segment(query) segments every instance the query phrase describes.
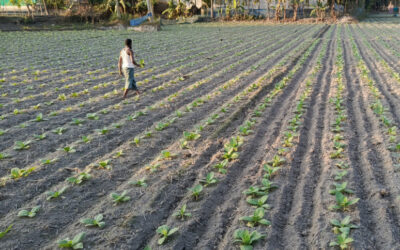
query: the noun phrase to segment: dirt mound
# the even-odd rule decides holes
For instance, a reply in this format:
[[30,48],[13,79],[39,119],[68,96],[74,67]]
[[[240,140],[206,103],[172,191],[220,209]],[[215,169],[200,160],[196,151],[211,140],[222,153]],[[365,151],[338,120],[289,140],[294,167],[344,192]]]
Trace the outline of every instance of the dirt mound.
[[346,24],[358,23],[358,20],[353,17],[349,16],[344,16],[340,18],[338,18],[336,23],[340,24],[344,24],[348,23]]

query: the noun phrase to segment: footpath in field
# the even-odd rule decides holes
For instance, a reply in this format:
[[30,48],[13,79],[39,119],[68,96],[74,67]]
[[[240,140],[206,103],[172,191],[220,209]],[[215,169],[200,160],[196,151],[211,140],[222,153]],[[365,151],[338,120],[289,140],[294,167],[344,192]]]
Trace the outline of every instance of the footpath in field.
[[146,67],[135,69],[135,76],[143,94],[121,100],[123,80],[117,76],[115,66],[123,39],[133,34],[124,31],[93,31],[25,32],[5,33],[0,48],[3,57],[0,64],[0,249],[55,249],[59,248],[86,249],[346,249],[400,249],[400,181],[400,141],[397,134],[400,124],[400,52],[400,31],[397,24],[383,19],[369,19],[362,23],[347,25],[252,25],[204,24],[168,26],[161,32],[137,34],[133,38],[137,58],[144,60]]

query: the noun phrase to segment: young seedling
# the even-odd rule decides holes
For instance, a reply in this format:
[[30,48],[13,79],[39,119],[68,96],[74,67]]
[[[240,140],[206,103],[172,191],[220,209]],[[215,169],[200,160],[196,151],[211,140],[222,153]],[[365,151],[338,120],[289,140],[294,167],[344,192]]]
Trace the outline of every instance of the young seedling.
[[336,241],[334,241],[330,242],[329,246],[331,247],[335,247],[336,246],[340,247],[340,249],[348,249],[349,245],[349,244],[353,242],[353,239],[349,237],[348,236],[346,233],[342,233],[342,234],[337,235],[337,237]]
[[83,173],[79,173],[77,176],[71,177],[69,177],[65,180],[71,183],[72,184],[76,184],[78,185],[85,181],[90,179],[91,177],[91,175],[85,172],[81,172]]
[[51,164],[57,161],[57,158],[53,158],[55,159],[41,159],[42,164],[46,165]]
[[244,194],[248,196],[250,196],[254,198],[256,197],[268,195],[268,193],[256,186],[252,186],[247,189],[248,190],[243,191],[243,195]]
[[36,140],[42,140],[46,138],[46,134],[44,133],[41,135],[33,135]]
[[334,183],[335,189],[331,189],[329,192],[330,194],[335,195],[336,195],[337,192],[339,192],[343,194],[344,193],[352,194],[355,192],[353,191],[352,190],[347,188],[347,182],[342,182],[344,183]]
[[48,197],[45,199],[50,200],[51,200],[51,199],[60,197],[67,189],[68,187],[66,186],[62,188],[58,191],[54,191],[56,192],[51,191],[47,192]]
[[98,134],[103,135],[107,134],[109,131],[109,129],[105,127],[102,129],[97,129],[95,130]]
[[84,122],[84,120],[76,118],[73,118],[71,124],[73,125],[82,126],[82,125]]
[[133,120],[134,120],[141,116],[146,115],[146,113],[141,111],[137,112],[133,115]]
[[351,220],[350,216],[346,216],[343,220],[340,221],[336,219],[334,219],[330,221],[334,228],[333,227],[333,231],[335,234],[346,233],[347,235],[349,234],[351,229],[355,229],[359,227],[355,225],[350,223],[351,221]]
[[130,197],[126,195],[127,193],[127,192],[125,189],[120,195],[116,193],[111,193],[110,196],[113,200],[115,204],[116,204],[128,201],[130,200]]
[[332,206],[333,209],[340,210],[344,211],[349,210],[349,207],[354,204],[356,204],[359,200],[359,198],[351,199],[348,198],[340,192],[336,192],[335,196],[336,200],[336,205]]
[[31,218],[35,217],[37,213],[40,209],[41,206],[37,206],[33,207],[30,211],[26,210],[23,210],[19,211],[18,216],[19,217],[27,217]]
[[268,192],[273,189],[278,188],[278,186],[273,183],[275,182],[273,182],[268,179],[263,178],[261,184],[263,185],[260,188],[260,190]]
[[159,227],[158,226],[157,233],[159,233],[161,237],[158,241],[158,244],[161,245],[166,241],[168,237],[169,237],[175,233],[180,229],[178,228],[174,228],[170,229],[167,225],[163,225]]
[[185,131],[184,130],[183,135],[185,139],[185,140],[190,141],[197,140],[200,136],[201,135],[195,132],[189,132]]
[[12,168],[11,171],[11,178],[13,179],[17,179],[19,178],[28,176],[33,170],[34,172],[35,167],[31,167],[31,168],[24,170],[26,169]]
[[268,220],[264,219],[265,211],[263,207],[259,207],[254,211],[253,215],[249,216],[245,216],[240,218],[239,220],[242,220],[247,222],[248,226],[253,227],[259,224],[267,226],[271,224]]
[[59,150],[66,152],[67,153],[73,153],[77,151],[72,147],[68,146],[64,147]]
[[23,141],[25,142],[20,141],[16,141],[15,144],[14,149],[17,150],[25,150],[30,148],[30,145],[31,141]]
[[4,231],[0,231],[0,240],[2,238],[12,229],[13,225],[13,224],[9,225]]
[[342,158],[343,156],[343,148],[340,148],[338,149],[334,152],[330,154],[330,158],[333,159]]
[[265,175],[264,173],[264,178],[267,179],[271,179],[274,174],[281,168],[279,167],[273,167],[268,164],[264,164],[263,166],[264,170],[266,173]]
[[61,248],[66,248],[79,249],[83,249],[83,242],[82,244],[83,239],[85,236],[85,232],[82,232],[78,234],[71,240],[68,238],[58,241],[58,246]]
[[161,159],[165,160],[167,159],[171,159],[175,157],[176,155],[171,153],[171,152],[164,150],[162,151],[161,152]]
[[142,179],[135,181],[133,181],[129,184],[131,184],[138,187],[145,187],[149,186],[147,185],[145,177],[141,178]]
[[198,199],[200,195],[203,190],[203,186],[200,184],[196,185],[195,187],[187,189],[192,192],[191,193],[191,194],[195,200],[199,200]]
[[228,159],[226,159],[214,165],[214,168],[218,169],[218,172],[222,174],[226,174],[227,172],[226,167],[228,163]]
[[88,136],[82,136],[81,141],[84,143],[89,143],[91,140],[92,139]]
[[101,221],[103,220],[103,215],[101,214],[97,214],[93,219],[91,218],[85,218],[80,220],[80,222],[84,224],[85,226],[90,227],[96,227],[103,228],[105,226],[105,222]]
[[341,169],[345,169],[349,168],[349,164],[346,163],[342,161],[342,162],[335,163],[337,164],[335,166]]
[[269,195],[265,195],[263,196],[258,199],[253,199],[250,197],[249,197],[246,199],[247,203],[254,206],[261,207],[265,209],[269,209],[271,207],[265,202],[267,202],[268,196]]
[[275,167],[274,168],[282,165],[287,161],[284,158],[279,156],[280,155],[276,155],[274,156],[272,161],[271,161],[267,163],[273,166],[271,167]]
[[190,217],[192,216],[191,213],[186,212],[186,204],[184,204],[180,209],[179,211],[173,214],[173,216],[180,218],[183,221],[186,217]]
[[207,174],[206,178],[204,178],[199,182],[204,183],[205,188],[206,186],[214,184],[218,182],[218,180],[213,176],[215,175],[214,172],[211,172]]
[[67,129],[62,127],[60,127],[55,129],[52,131],[52,132],[56,134],[61,135],[65,132],[66,132]]
[[99,120],[99,116],[95,113],[88,113],[86,117],[90,120]]
[[347,170],[343,170],[343,171],[336,172],[336,174],[334,178],[335,182],[336,181],[342,180],[343,177],[347,175],[348,171]]
[[9,157],[11,156],[6,153],[0,153],[0,160],[3,160],[7,158],[11,158]]
[[104,160],[106,161],[102,161],[98,163],[98,167],[101,168],[109,170],[111,169],[110,162],[110,160]]
[[254,242],[255,242],[267,236],[261,234],[257,231],[254,231],[250,233],[248,230],[241,229],[237,229],[234,233],[234,236],[235,242],[239,242],[240,244],[240,249],[243,250],[252,250],[253,248],[252,246]]
[[40,113],[36,116],[35,121],[36,122],[41,122],[46,120],[48,120],[43,118],[43,115],[44,114]]

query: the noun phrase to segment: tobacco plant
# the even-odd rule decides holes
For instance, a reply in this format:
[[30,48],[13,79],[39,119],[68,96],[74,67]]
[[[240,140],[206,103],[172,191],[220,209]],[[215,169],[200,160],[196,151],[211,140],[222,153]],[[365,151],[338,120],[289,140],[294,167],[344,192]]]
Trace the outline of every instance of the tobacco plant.
[[125,194],[127,194],[127,190],[124,190],[120,195],[116,193],[111,193],[110,196],[113,200],[115,204],[116,204],[128,201],[130,200],[130,197]]
[[17,179],[19,178],[28,176],[31,172],[35,170],[35,167],[30,167],[32,168],[29,168],[25,170],[26,169],[12,168],[11,171],[11,178],[13,179]]
[[185,204],[179,209],[180,210],[172,215],[179,218],[182,220],[183,220],[187,217],[191,217],[192,216],[191,213],[186,212],[186,204]]
[[141,178],[142,179],[135,181],[133,181],[129,184],[131,184],[138,187],[147,187],[147,185],[145,177]]
[[47,193],[48,197],[45,199],[50,200],[51,200],[51,199],[60,197],[68,188],[66,185],[65,187],[64,187],[57,191],[48,191]]
[[228,160],[226,159],[218,163],[213,166],[214,168],[218,169],[218,172],[224,174],[228,173],[227,172],[226,167],[228,163]]
[[158,227],[156,231],[160,234],[161,238],[158,240],[158,244],[161,245],[166,241],[168,237],[169,237],[175,233],[180,229],[178,228],[174,228],[170,229],[167,225],[163,225],[159,227]]
[[74,184],[78,184],[78,185],[85,181],[90,179],[91,177],[91,175],[85,172],[83,172],[73,177],[68,177],[66,180],[71,183]]
[[187,189],[192,192],[191,193],[191,194],[195,200],[199,200],[198,199],[200,195],[203,190],[203,186],[200,184],[196,185],[195,187]]
[[346,216],[343,220],[340,221],[336,219],[331,220],[330,222],[333,226],[333,232],[336,234],[347,233],[345,234],[349,235],[351,229],[357,229],[358,227],[357,225],[351,224],[351,220],[350,216]]
[[265,195],[257,199],[253,199],[250,197],[249,197],[246,199],[247,203],[254,206],[261,207],[265,209],[269,209],[271,207],[265,202],[267,202],[268,196],[269,195]]
[[344,193],[352,194],[355,192],[353,191],[352,190],[347,188],[347,182],[342,182],[344,183],[334,183],[335,189],[333,189],[329,190],[329,193],[333,195],[336,195],[337,192],[339,192],[343,194]]
[[13,224],[9,225],[4,231],[0,231],[0,240],[2,238],[12,229],[13,225]]
[[239,220],[242,220],[247,222],[248,226],[253,227],[259,224],[267,226],[271,224],[268,220],[264,219],[265,211],[263,207],[258,207],[251,216],[245,216],[240,218]]
[[340,192],[336,192],[335,196],[336,200],[336,205],[333,205],[332,208],[337,210],[341,210],[345,211],[350,209],[348,208],[352,205],[356,204],[359,200],[359,199],[360,198],[350,199],[344,195]]
[[41,134],[43,135],[33,135],[36,140],[42,140],[46,138],[46,133]]
[[203,178],[203,179],[199,181],[204,184],[205,187],[209,185],[211,185],[217,183],[218,181],[215,177],[214,178],[215,174],[214,172],[211,172],[207,174],[206,178]]
[[31,141],[27,140],[29,141],[23,141],[25,142],[20,141],[16,141],[15,144],[14,149],[17,150],[25,150],[30,148],[30,145]]
[[266,236],[261,234],[257,231],[256,230],[250,233],[248,230],[242,229],[237,229],[234,233],[234,237],[235,241],[233,242],[237,242],[240,243],[240,249],[243,250],[252,250],[254,242],[266,237]]
[[103,219],[103,215],[101,214],[97,214],[93,219],[91,218],[85,218],[80,220],[80,222],[84,224],[85,226],[90,227],[97,227],[102,228],[104,227],[106,223],[102,221]]
[[85,232],[82,232],[78,234],[71,240],[69,238],[63,239],[59,241],[58,242],[58,246],[61,248],[66,248],[79,249],[83,249],[83,242],[82,244],[83,239],[85,236],[86,235]]
[[27,217],[31,218],[35,217],[37,213],[40,209],[41,206],[37,206],[33,207],[30,211],[26,210],[23,210],[19,211],[18,216],[19,217]]

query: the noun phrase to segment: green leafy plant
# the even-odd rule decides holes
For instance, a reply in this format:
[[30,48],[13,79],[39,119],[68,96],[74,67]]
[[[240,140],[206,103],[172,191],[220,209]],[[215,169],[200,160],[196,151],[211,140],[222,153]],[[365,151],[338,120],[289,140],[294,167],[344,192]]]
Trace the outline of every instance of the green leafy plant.
[[332,247],[337,246],[341,248],[339,249],[346,249],[350,246],[348,245],[353,242],[353,239],[349,237],[346,233],[342,233],[338,235],[336,241],[334,241],[330,242],[329,246]]
[[41,134],[43,135],[33,135],[36,140],[42,140],[46,138],[46,133]]
[[246,199],[247,203],[254,206],[261,207],[265,209],[269,209],[271,207],[265,202],[267,202],[268,196],[269,195],[265,195],[263,196],[258,199],[253,199],[250,197],[249,197]]
[[84,120],[76,118],[73,118],[71,124],[79,126],[83,126],[82,125],[84,122]]
[[23,141],[25,142],[20,141],[16,141],[15,144],[14,149],[17,150],[25,150],[30,148],[30,145],[31,141],[27,140],[29,141]]
[[80,184],[85,181],[90,179],[91,177],[91,175],[85,172],[82,172],[77,175],[72,177],[69,177],[65,180],[73,184]]
[[227,172],[226,167],[228,163],[228,159],[226,159],[218,163],[213,166],[214,168],[218,169],[218,172],[224,174],[228,173]]
[[243,191],[243,194],[250,196],[254,198],[256,197],[268,195],[268,193],[256,186],[250,186],[247,190]]
[[0,160],[3,160],[10,157],[10,155],[6,153],[0,153]]
[[84,224],[85,226],[90,227],[97,227],[102,228],[107,224],[101,220],[103,220],[103,215],[101,214],[97,214],[93,219],[91,218],[85,218],[80,220],[80,222]]
[[35,170],[35,167],[33,167],[26,169],[12,168],[11,171],[11,178],[13,179],[17,179],[19,178],[28,176],[31,172]]
[[170,229],[167,225],[163,225],[159,227],[158,227],[156,231],[156,232],[160,234],[161,238],[158,240],[158,244],[161,245],[166,241],[168,237],[169,237],[175,233],[180,229],[178,228],[174,228]]
[[61,248],[66,248],[79,249],[83,249],[83,244],[82,242],[86,234],[84,233],[86,232],[82,232],[78,234],[71,240],[68,238],[58,241],[58,246]]
[[43,114],[41,113],[40,113],[36,116],[35,121],[35,122],[39,122],[47,120],[43,118]]
[[131,199],[129,198],[131,197],[127,196],[127,190],[124,190],[120,195],[116,193],[111,193],[110,196],[116,204],[128,201]]
[[131,184],[138,187],[145,187],[149,186],[147,185],[145,177],[141,178],[142,179],[135,181],[133,181],[129,184]]
[[207,174],[206,178],[203,178],[203,179],[199,181],[205,185],[203,186],[206,186],[214,184],[218,182],[218,181],[215,177],[214,178],[215,174],[214,172],[211,172]]
[[33,207],[30,211],[26,210],[23,210],[19,211],[18,216],[19,217],[27,217],[31,218],[35,217],[37,213],[40,209],[41,206],[37,206]]
[[97,129],[95,130],[98,134],[103,135],[107,134],[109,131],[109,129],[105,127],[101,129]]
[[77,151],[72,147],[68,146],[62,148],[59,150],[61,150],[67,153],[73,153]]
[[89,113],[85,116],[90,120],[99,120],[99,116],[95,113]]
[[12,229],[13,225],[13,224],[9,225],[4,231],[0,231],[0,240],[2,238]]
[[333,231],[335,234],[346,233],[348,236],[349,234],[351,229],[355,229],[359,227],[351,223],[351,219],[350,216],[346,216],[343,220],[340,221],[336,219],[331,220],[330,223],[334,226]]
[[189,132],[185,131],[184,130],[183,135],[185,139],[185,140],[190,141],[197,140],[200,136],[201,135],[195,132]]
[[261,182],[262,186],[261,185],[260,190],[268,192],[273,189],[277,188],[278,186],[273,182],[268,179],[263,178]]
[[275,155],[272,160],[273,161],[269,161],[268,164],[270,164],[273,168],[274,166],[274,168],[282,165],[287,161],[284,158],[279,156],[280,155]]
[[172,215],[179,218],[182,220],[183,220],[187,217],[191,217],[192,216],[191,213],[186,212],[186,204],[185,204],[179,209],[180,210]]
[[111,168],[110,164],[110,160],[108,159],[109,160],[105,160],[98,163],[98,167],[101,168],[110,170]]
[[55,159],[41,159],[42,164],[46,165],[51,164],[57,161],[57,158],[53,158]]
[[63,186],[60,190],[56,191],[53,191],[55,192],[51,191],[47,192],[48,197],[45,199],[50,200],[51,200],[51,199],[60,197],[68,188],[66,185],[64,188]]
[[344,183],[334,183],[335,189],[332,189],[328,192],[333,195],[334,195],[338,192],[343,193],[353,194],[354,192],[350,189],[347,188],[347,182],[342,182]]
[[264,174],[264,178],[267,179],[271,179],[274,174],[281,168],[279,167],[273,167],[268,164],[264,164],[263,166],[264,170],[266,173]]
[[245,216],[240,218],[240,220],[246,221],[248,225],[248,226],[253,227],[259,224],[268,226],[269,225],[271,224],[268,220],[264,219],[265,211],[263,207],[259,207],[254,211],[253,215],[249,216]]
[[192,192],[191,193],[191,194],[195,200],[199,200],[198,199],[200,195],[203,190],[203,186],[200,184],[197,185],[192,188],[187,189]]
[[346,211],[347,209],[348,211],[350,206],[356,204],[359,200],[359,198],[351,199],[350,199],[344,195],[340,192],[336,192],[335,195],[336,201],[336,205],[332,206],[332,209],[341,210]]
[[56,134],[61,135],[67,131],[67,129],[63,127],[59,127],[59,128],[54,129],[52,132]]
[[84,143],[89,143],[91,140],[92,139],[88,136],[82,136],[81,141]]
[[248,230],[242,229],[238,229],[234,232],[234,236],[235,242],[241,243],[240,244],[240,249],[243,250],[252,250],[253,248],[252,246],[254,242],[266,237],[266,236],[261,234],[257,231],[254,231],[250,233]]

